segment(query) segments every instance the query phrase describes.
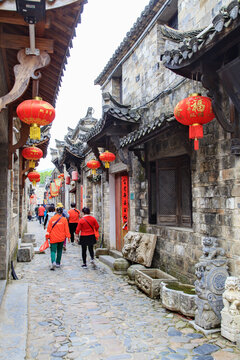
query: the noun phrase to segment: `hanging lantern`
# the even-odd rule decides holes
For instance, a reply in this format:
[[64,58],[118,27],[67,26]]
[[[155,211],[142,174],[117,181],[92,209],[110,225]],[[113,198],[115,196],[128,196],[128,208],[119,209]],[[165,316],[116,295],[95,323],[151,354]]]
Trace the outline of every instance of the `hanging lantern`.
[[22,156],[26,159],[29,160],[29,166],[30,168],[34,168],[35,166],[35,161],[36,161],[43,157],[43,151],[36,147],[32,146],[30,147],[24,148],[22,152]]
[[96,175],[96,169],[100,167],[101,165],[99,161],[92,159],[91,161],[87,162],[86,166],[91,169],[92,169],[92,174],[95,175]]
[[40,140],[41,136],[40,125],[48,125],[54,120],[55,116],[55,110],[53,106],[47,102],[43,101],[39,96],[31,100],[26,100],[19,104],[16,110],[18,116],[20,120],[30,125],[31,125],[30,130],[30,139]]
[[176,106],[174,110],[174,115],[177,121],[185,125],[189,125],[189,138],[194,140],[194,149],[197,150],[199,149],[199,144],[198,139],[203,138],[203,128],[202,124],[206,124],[215,118],[215,116],[212,110],[211,99],[207,97],[202,96],[198,94],[193,94],[188,97],[180,101]]
[[67,185],[71,184],[70,183],[70,179],[71,181],[70,176],[66,176],[65,183]]
[[115,160],[116,156],[112,153],[108,151],[103,152],[105,153],[100,154],[99,159],[104,162],[105,162],[105,168],[109,168],[109,163]]
[[36,186],[36,183],[40,181],[40,174],[38,172],[34,171],[33,172],[29,172],[27,176],[29,177],[27,178],[31,181],[29,182],[32,182],[33,186]]
[[73,181],[77,181],[78,179],[78,172],[76,171],[72,171],[72,179]]
[[64,174],[62,173],[58,175],[59,180],[60,179],[64,179]]

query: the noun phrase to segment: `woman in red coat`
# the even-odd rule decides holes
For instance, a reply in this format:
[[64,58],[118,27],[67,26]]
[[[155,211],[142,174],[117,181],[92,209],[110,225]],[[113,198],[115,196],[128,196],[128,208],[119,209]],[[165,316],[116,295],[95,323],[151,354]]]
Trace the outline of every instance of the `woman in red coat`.
[[94,228],[96,231],[99,229],[99,225],[97,221],[94,217],[90,215],[90,209],[85,207],[82,210],[83,216],[79,221],[76,230],[76,234],[78,234],[81,232],[79,243],[82,247],[82,257],[83,263],[82,267],[87,268],[86,260],[87,248],[88,247],[91,259],[91,263],[94,264],[94,252],[93,247],[96,242],[95,233]]

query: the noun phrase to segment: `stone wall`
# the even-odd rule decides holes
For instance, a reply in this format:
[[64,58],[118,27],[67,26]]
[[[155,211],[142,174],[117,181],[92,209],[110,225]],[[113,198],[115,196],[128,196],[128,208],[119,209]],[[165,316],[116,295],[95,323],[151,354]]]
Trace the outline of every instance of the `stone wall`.
[[[11,218],[10,196],[9,191],[10,177],[10,173],[8,170],[8,113],[7,109],[3,109],[0,113],[0,151],[1,155],[0,160],[0,186],[1,190],[0,197],[0,279],[6,279],[7,277],[9,266],[9,232],[9,226]],[[7,89],[3,66],[0,66],[0,96],[7,94]],[[0,53],[0,62],[2,65],[3,60]]]
[[[183,0],[178,2],[178,19],[179,29],[185,31],[196,29],[203,28],[209,25],[211,21],[219,12],[222,6],[228,5],[232,1],[228,0],[222,0],[218,1],[214,0]],[[191,11],[192,8],[195,11]]]

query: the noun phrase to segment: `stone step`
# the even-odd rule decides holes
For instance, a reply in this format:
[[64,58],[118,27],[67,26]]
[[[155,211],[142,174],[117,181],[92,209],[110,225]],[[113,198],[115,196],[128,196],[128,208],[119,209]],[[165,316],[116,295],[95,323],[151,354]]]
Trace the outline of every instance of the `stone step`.
[[6,280],[0,280],[0,305],[1,305],[5,291],[7,282]]
[[123,256],[121,252],[116,250],[109,250],[109,255],[115,258],[115,259],[120,258],[124,257]]
[[114,268],[113,265],[116,259],[113,257],[109,255],[99,255],[99,261],[100,261],[111,268],[112,269]]
[[24,283],[20,281],[13,281],[7,285],[3,299],[0,309],[0,346],[1,360],[7,360],[11,359],[18,360],[22,360],[26,358],[26,347],[28,324],[28,284]]

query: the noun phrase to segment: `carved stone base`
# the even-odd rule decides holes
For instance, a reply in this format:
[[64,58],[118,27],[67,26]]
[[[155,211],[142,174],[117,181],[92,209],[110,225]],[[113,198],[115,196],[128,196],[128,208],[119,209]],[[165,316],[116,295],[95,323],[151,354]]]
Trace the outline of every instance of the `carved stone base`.
[[[197,310],[195,316],[195,323],[202,328],[207,330],[216,328],[220,326],[220,319],[213,310],[213,308],[212,308],[207,300],[200,299],[198,296],[196,299]],[[219,309],[219,313],[223,306],[222,301],[222,296],[215,296],[214,304],[214,308]]]
[[238,337],[240,334],[240,315],[234,315],[230,314],[226,311],[222,311],[221,313],[222,317],[221,328],[221,335],[229,340],[233,342],[236,342]]

